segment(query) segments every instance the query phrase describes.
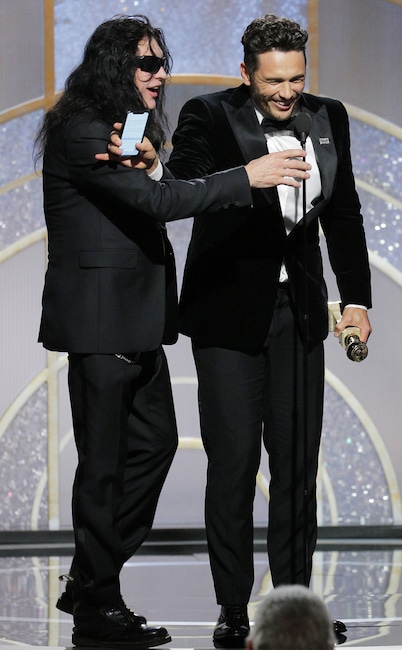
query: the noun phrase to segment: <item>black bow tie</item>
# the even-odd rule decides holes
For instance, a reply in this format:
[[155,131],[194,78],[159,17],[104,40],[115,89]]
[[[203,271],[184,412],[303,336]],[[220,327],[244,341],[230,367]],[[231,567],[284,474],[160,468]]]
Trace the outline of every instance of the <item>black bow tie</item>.
[[271,133],[277,131],[288,130],[293,131],[293,124],[296,117],[295,114],[286,120],[276,120],[267,117],[263,118],[261,125],[264,133]]

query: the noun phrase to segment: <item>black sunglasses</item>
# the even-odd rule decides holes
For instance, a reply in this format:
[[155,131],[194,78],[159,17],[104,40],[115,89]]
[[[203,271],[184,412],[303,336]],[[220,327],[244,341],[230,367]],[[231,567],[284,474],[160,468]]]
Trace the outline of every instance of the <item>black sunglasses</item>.
[[144,55],[142,56],[136,56],[134,60],[135,62],[135,66],[145,72],[152,74],[156,74],[162,66],[166,71],[167,62],[166,57],[159,58],[153,55]]

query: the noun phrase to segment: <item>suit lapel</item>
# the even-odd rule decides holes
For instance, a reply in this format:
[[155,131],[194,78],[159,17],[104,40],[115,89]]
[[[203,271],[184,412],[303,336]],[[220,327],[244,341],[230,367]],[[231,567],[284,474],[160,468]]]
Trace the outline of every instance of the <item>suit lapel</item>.
[[312,141],[321,177],[322,191],[322,195],[324,199],[328,200],[332,193],[336,174],[337,164],[337,153],[326,106],[322,105],[316,113],[310,112],[312,119],[312,127],[310,133],[310,137]]
[[[320,171],[321,183],[321,196],[319,199],[306,215],[307,223],[308,224],[318,217],[326,203],[327,203],[332,194],[335,181],[338,161],[337,153],[327,109],[325,105],[321,105],[317,112],[312,110],[308,107],[308,101],[304,95],[302,110],[308,112],[312,118],[312,126],[309,134],[313,145],[318,166]],[[289,238],[297,235],[305,220],[301,220],[292,230],[289,234]]]
[[225,103],[223,107],[232,130],[246,163],[253,159],[261,156],[267,153],[267,149],[265,137],[258,121],[254,108],[249,98],[241,107],[237,107],[231,104]]
[[[317,111],[313,110],[309,105],[308,95],[302,95],[302,110],[308,112],[312,118],[312,127],[309,135],[312,141],[318,166],[320,171],[322,188],[321,197],[307,215],[308,224],[317,217],[325,204],[329,199],[332,193],[336,175],[338,159],[333,135],[326,105],[321,105]],[[225,102],[223,107],[234,136],[246,162],[266,154],[267,150],[266,140],[258,121],[255,111],[247,90],[243,85],[235,90],[229,103]],[[276,188],[261,190],[269,204],[281,214],[278,196]],[[297,230],[301,223],[300,221],[290,234]]]
[[[256,115],[255,110],[246,88],[242,85],[234,92],[230,103],[223,103],[223,110],[225,111],[228,121],[243,157],[246,163],[268,153],[266,139]],[[258,191],[263,193],[270,206],[275,208],[280,215],[280,206],[276,188],[266,188]]]

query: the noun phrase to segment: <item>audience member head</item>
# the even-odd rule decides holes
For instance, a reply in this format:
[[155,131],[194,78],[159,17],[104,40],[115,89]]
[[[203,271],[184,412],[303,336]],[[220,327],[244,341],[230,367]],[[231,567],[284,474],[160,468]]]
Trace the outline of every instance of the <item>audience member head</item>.
[[276,588],[260,603],[247,642],[247,650],[332,650],[334,646],[334,638],[333,625],[325,604],[322,599],[307,588],[300,585],[289,585]]

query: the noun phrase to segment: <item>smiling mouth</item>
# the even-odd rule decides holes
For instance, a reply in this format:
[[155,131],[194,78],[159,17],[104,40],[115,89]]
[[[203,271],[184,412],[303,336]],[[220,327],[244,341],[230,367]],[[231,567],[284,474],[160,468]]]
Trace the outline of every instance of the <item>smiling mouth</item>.
[[274,99],[274,104],[280,108],[286,110],[294,106],[294,100],[293,100],[290,102],[285,102],[275,101]]

